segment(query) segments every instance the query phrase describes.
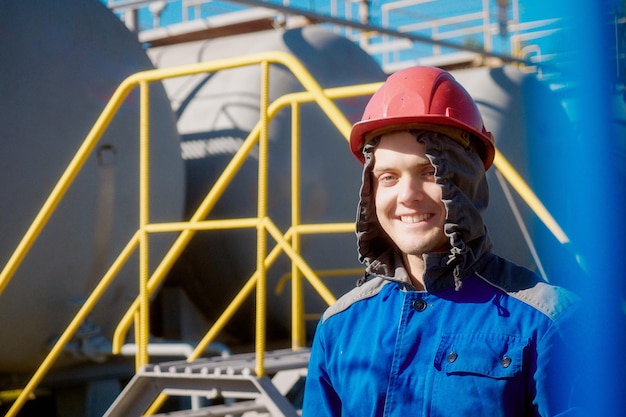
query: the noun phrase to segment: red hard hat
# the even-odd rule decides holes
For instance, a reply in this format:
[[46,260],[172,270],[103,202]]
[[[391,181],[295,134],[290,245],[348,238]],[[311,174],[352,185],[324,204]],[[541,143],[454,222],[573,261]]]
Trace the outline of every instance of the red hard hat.
[[494,159],[495,151],[493,135],[485,129],[480,113],[474,101],[467,91],[448,72],[434,67],[416,66],[399,71],[390,76],[369,101],[361,120],[353,125],[350,137],[350,149],[363,164],[364,160],[361,150],[365,141],[385,132],[405,127],[428,130],[440,131],[459,141],[472,141],[478,145],[478,150],[486,171],[490,167]]

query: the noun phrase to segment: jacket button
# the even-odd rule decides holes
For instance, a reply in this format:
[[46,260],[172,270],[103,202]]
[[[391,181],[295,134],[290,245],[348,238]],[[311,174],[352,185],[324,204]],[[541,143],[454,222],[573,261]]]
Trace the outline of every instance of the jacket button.
[[458,358],[458,354],[455,352],[450,352],[447,357],[447,361],[450,363],[452,363]]
[[422,312],[426,309],[427,305],[427,303],[422,299],[418,299],[413,302],[413,307],[416,311],[421,312]]
[[510,357],[506,356],[504,356],[501,361],[501,365],[503,368],[507,368],[511,365],[512,361],[512,360]]

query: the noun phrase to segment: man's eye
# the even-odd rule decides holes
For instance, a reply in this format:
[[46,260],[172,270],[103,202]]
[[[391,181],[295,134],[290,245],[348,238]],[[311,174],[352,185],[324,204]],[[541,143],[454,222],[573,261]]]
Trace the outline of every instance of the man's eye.
[[396,177],[393,175],[389,174],[385,174],[378,177],[378,181],[381,183],[389,183],[395,181]]

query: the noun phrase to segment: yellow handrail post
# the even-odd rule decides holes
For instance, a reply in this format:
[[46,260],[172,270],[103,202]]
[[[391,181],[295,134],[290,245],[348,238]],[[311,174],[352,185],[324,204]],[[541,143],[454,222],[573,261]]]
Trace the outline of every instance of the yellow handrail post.
[[269,68],[269,61],[263,61],[261,65],[260,119],[261,125],[259,144],[258,181],[258,215],[259,222],[257,226],[257,270],[258,274],[256,298],[256,333],[255,338],[256,360],[256,374],[260,377],[265,374],[264,365],[266,323],[267,279],[264,263],[266,257],[267,237],[263,220],[267,215],[267,191],[268,157],[269,148],[268,137]]
[[149,332],[149,302],[150,292],[148,288],[149,272],[149,235],[146,227],[149,223],[149,161],[150,157],[149,124],[149,84],[144,79],[140,84],[140,123],[139,192],[139,226],[140,230],[139,277],[140,306],[139,313],[139,340],[134,341],[137,345],[136,366],[137,370],[149,362],[148,352]]
[[[292,247],[298,253],[300,253],[300,235],[297,228],[300,224],[301,218],[300,194],[301,190],[300,176],[301,172],[300,165],[300,107],[296,102],[292,102],[291,109],[292,113],[291,168],[291,186],[292,226],[294,229],[292,240]],[[292,292],[291,290],[292,298],[292,324],[292,349],[304,347],[305,343],[304,314],[304,300],[302,292],[302,281],[299,270],[295,262],[292,262]]]

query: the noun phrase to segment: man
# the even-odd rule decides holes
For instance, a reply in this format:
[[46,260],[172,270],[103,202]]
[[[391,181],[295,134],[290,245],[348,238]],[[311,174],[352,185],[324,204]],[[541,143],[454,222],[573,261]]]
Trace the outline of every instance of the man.
[[577,298],[565,290],[546,284],[539,276],[494,254],[481,216],[489,201],[485,173],[494,159],[494,143],[472,98],[448,72],[428,67],[413,67],[393,74],[372,97],[361,120],[352,127],[350,149],[364,165],[361,193],[357,217],[357,236],[360,259],[366,266],[365,275],[353,289],[325,312],[316,331],[306,383],[303,416],[363,416],[566,416],[575,412],[568,399],[570,376],[562,372],[572,368],[562,335],[569,332]]

